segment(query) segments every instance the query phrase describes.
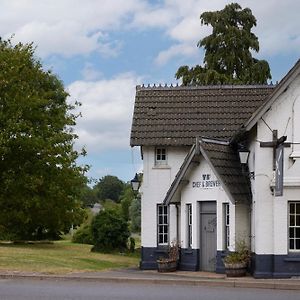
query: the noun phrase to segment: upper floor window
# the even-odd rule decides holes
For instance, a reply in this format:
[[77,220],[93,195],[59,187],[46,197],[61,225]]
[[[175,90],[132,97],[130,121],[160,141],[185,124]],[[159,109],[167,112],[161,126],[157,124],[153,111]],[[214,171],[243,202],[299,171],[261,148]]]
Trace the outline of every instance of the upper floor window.
[[167,164],[167,149],[162,147],[161,147],[155,149],[155,164],[158,165],[163,164]]
[[289,205],[289,250],[294,251],[299,251],[300,249],[300,202],[290,202]]

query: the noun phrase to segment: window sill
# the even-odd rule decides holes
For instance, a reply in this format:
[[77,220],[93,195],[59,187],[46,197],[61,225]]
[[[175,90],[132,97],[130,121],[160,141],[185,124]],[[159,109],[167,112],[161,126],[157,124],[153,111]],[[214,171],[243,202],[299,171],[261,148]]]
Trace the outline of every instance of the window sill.
[[153,169],[170,169],[172,168],[168,165],[156,165],[151,168]]

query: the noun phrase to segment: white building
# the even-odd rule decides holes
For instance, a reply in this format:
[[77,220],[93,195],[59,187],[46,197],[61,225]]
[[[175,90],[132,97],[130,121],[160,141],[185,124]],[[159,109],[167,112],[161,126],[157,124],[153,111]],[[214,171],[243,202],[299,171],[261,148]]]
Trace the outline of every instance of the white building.
[[[143,180],[141,188],[142,200],[142,248],[141,269],[156,269],[156,258],[165,254],[166,246],[175,239],[181,243],[180,270],[200,270],[224,272],[223,258],[228,251],[234,251],[237,242],[244,241],[250,246],[253,253],[251,268],[253,275],[258,278],[300,276],[300,97],[300,60],[277,86],[212,86],[190,87],[137,87],[131,135],[131,146],[140,146],[143,160]],[[250,153],[246,167],[240,163],[238,151],[246,147]]]

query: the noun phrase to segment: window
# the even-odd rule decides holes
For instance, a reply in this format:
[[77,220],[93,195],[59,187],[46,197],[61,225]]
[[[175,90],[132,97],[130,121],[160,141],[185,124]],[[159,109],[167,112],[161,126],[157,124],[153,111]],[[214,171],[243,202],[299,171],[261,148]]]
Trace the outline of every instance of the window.
[[289,205],[289,250],[294,251],[300,250],[300,202],[290,202]]
[[187,204],[187,237],[188,247],[191,248],[192,246],[192,206],[191,204]]
[[155,151],[155,164],[157,165],[162,164],[166,164],[167,160],[167,152],[166,148],[156,148]]
[[168,206],[160,204],[160,205],[157,206],[157,224],[158,244],[161,245],[167,245],[168,243]]
[[225,203],[227,204],[224,204],[224,223],[225,235],[224,233],[225,239],[225,249],[228,249],[230,245],[230,235],[229,218],[229,203]]

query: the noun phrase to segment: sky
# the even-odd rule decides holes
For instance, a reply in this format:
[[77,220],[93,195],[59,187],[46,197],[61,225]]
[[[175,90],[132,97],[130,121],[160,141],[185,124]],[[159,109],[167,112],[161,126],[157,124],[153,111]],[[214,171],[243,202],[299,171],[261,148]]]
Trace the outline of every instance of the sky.
[[[179,66],[202,64],[204,52],[196,46],[200,39],[210,34],[211,28],[201,25],[199,17],[202,12],[223,9],[225,5],[233,1],[213,0],[53,0],[0,0],[0,35],[4,40],[13,36],[13,42],[34,43],[37,57],[42,63],[45,69],[49,69],[61,79],[70,95],[69,101],[78,101],[82,103],[80,109],[82,117],[77,120],[76,132],[80,138],[76,141],[76,148],[86,147],[87,156],[79,160],[79,164],[87,164],[91,166],[88,176],[96,181],[106,175],[114,175],[125,181],[131,180],[136,172],[141,171],[142,166],[138,147],[131,148],[129,143],[136,84],[177,84],[174,75]],[[257,26],[252,30],[258,37],[260,44],[260,53],[252,53],[255,58],[267,60],[270,64],[273,83],[280,81],[299,58],[300,40],[300,0],[263,0],[241,0],[237,2],[244,8],[249,6],[257,20]]]

